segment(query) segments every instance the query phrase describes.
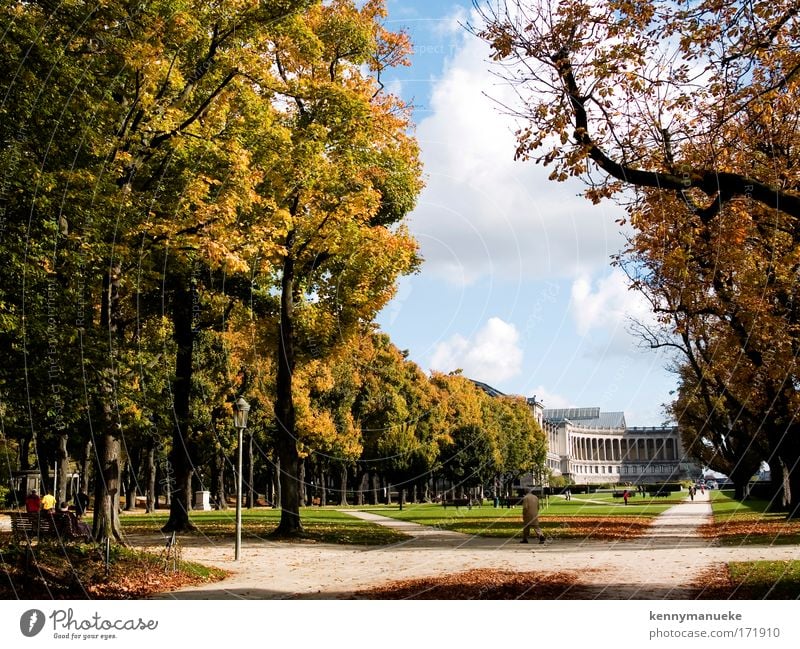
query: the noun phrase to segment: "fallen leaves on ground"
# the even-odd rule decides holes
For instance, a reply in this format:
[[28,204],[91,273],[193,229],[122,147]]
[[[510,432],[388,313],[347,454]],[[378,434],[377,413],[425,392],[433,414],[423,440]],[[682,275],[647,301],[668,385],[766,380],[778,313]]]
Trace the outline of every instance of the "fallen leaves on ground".
[[[597,540],[610,540],[638,538],[646,534],[654,519],[646,517],[629,516],[612,518],[594,517],[577,517],[573,516],[557,517],[540,518],[540,523],[546,536],[556,538],[575,538]],[[501,518],[496,519],[476,518],[474,519],[464,519],[448,524],[441,525],[440,528],[462,533],[497,538],[507,538],[521,535],[522,527],[520,522]]]
[[757,518],[749,519],[743,519],[739,518],[731,521],[720,521],[706,524],[697,529],[700,537],[724,540],[729,539],[739,539],[751,537],[760,542],[774,542],[782,540],[786,542],[796,542],[796,538],[800,535],[800,520],[789,521],[781,519],[765,520]]
[[733,599],[736,588],[730,576],[728,568],[726,564],[717,564],[702,571],[694,577],[689,585],[697,591],[696,599]]
[[114,557],[106,576],[104,557],[99,550],[87,545],[74,545],[42,544],[34,547],[28,558],[22,546],[7,546],[0,549],[0,599],[138,599],[148,597],[156,593],[169,591],[189,585],[222,579],[228,573],[215,569],[198,569],[190,564],[181,564],[176,571],[166,571],[164,564],[157,556],[144,552],[125,551]]
[[448,600],[457,599],[496,600],[519,599],[555,599],[561,596],[577,583],[578,579],[575,573],[565,572],[545,573],[487,569],[474,569],[463,572],[438,576],[396,581],[377,587],[357,592],[354,598],[363,599],[425,599]]
[[616,518],[582,517],[555,517],[546,519],[548,523],[557,523],[558,537],[567,538],[586,538],[600,540],[635,538],[643,536],[649,529],[654,519],[646,517],[633,517],[627,516]]

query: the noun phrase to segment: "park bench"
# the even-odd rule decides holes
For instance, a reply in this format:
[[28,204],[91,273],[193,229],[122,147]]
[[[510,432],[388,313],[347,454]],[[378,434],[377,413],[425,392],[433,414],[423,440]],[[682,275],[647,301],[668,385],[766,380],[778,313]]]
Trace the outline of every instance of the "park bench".
[[466,507],[470,506],[470,498],[455,498],[448,500],[444,499],[442,502],[444,508],[447,508],[449,506],[455,506],[456,508],[464,506]]
[[670,492],[665,490],[651,490],[647,492],[650,497],[668,497],[670,494]]
[[11,512],[12,533],[15,539],[29,539],[35,537],[40,540],[49,539],[72,540],[81,539],[87,541],[91,541],[91,536],[85,532],[81,532],[74,517],[64,512],[45,513]]

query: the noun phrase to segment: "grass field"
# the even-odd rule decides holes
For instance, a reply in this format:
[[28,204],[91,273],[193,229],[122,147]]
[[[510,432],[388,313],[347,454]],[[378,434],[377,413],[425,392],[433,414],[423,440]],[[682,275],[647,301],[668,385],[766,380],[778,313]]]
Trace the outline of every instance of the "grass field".
[[766,600],[795,600],[800,598],[800,560],[776,560],[772,561],[729,562],[724,570],[715,569],[703,576],[700,598],[705,599]]
[[798,599],[800,595],[800,561],[757,561],[753,562],[735,562],[728,564],[730,578],[737,592],[737,598],[758,599]]
[[[574,496],[569,502],[561,497],[553,497],[542,501],[540,507],[540,522],[545,535],[556,538],[591,538],[595,539],[632,538],[642,535],[653,518],[675,503],[665,499],[631,498],[627,506],[618,499],[613,499],[610,493]],[[512,538],[521,535],[521,507],[495,508],[490,504],[471,508],[445,508],[440,504],[410,504],[400,511],[398,506],[371,506],[367,510],[380,515],[467,534],[498,538]]]
[[784,513],[766,512],[769,502],[758,499],[748,499],[742,502],[734,500],[731,491],[711,491],[711,499],[714,522],[701,528],[699,533],[706,538],[714,538],[724,545],[763,544],[800,544],[800,520],[787,521]]
[[[303,539],[329,543],[368,545],[378,545],[389,544],[408,539],[406,535],[365,521],[359,520],[330,508],[309,507],[301,509],[301,520],[306,532]],[[235,509],[220,511],[199,511],[191,513],[191,520],[198,529],[195,535],[211,537],[232,537],[235,533]],[[280,510],[268,508],[259,508],[251,510],[242,510],[242,538],[263,538],[268,536],[277,528],[280,518]],[[121,515],[123,531],[128,534],[156,534],[168,519],[167,511],[150,514]]]

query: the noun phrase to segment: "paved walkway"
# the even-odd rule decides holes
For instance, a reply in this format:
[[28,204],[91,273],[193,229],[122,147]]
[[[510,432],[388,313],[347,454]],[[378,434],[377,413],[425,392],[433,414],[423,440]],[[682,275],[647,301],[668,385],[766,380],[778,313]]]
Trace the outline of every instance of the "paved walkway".
[[220,582],[163,594],[161,598],[202,599],[348,598],[355,591],[379,585],[394,580],[441,575],[476,568],[488,568],[519,571],[570,572],[579,575],[580,585],[563,594],[565,598],[601,599],[683,599],[696,597],[696,591],[689,586],[703,571],[733,560],[800,559],[800,546],[764,546],[718,547],[695,535],[697,528],[709,519],[711,511],[707,494],[672,507],[656,519],[649,533],[639,539],[614,541],[555,540],[544,545],[520,545],[517,539],[496,539],[471,536],[383,517],[371,513],[346,510],[348,514],[405,532],[411,539],[388,546],[374,548],[308,543],[291,543],[250,540],[243,542],[242,561],[234,563],[231,544],[185,547],[183,557],[232,571],[231,577]]

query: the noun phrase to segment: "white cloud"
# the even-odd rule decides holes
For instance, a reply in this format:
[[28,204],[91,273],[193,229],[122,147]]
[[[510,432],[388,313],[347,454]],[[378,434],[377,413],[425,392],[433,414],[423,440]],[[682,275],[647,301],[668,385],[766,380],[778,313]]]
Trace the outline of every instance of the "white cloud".
[[465,375],[471,378],[491,383],[503,381],[519,375],[522,367],[523,352],[519,345],[519,334],[514,325],[504,322],[501,318],[491,317],[483,328],[476,332],[470,340],[459,334],[455,334],[435,347],[430,363],[431,369],[448,372],[461,368]]
[[653,319],[647,302],[639,292],[628,288],[627,279],[624,273],[618,269],[614,269],[605,276],[593,281],[588,275],[582,275],[573,281],[571,292],[571,312],[577,330],[580,335],[585,336],[595,329],[604,329],[611,333],[626,329],[632,318],[643,323]]
[[410,222],[419,240],[426,263],[425,272],[434,273],[456,284],[468,284],[483,276],[495,273],[507,279],[569,277],[607,266],[609,257],[620,249],[622,240],[610,214],[577,195],[584,187],[578,183],[557,183],[547,180],[550,170],[530,162],[514,162],[515,121],[499,112],[496,100],[513,106],[516,96],[489,71],[489,48],[476,37],[465,33],[432,92],[430,115],[419,123],[417,132],[428,182]]

